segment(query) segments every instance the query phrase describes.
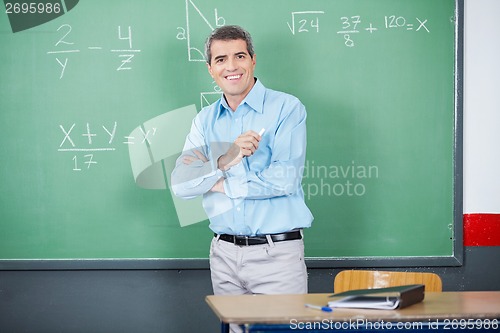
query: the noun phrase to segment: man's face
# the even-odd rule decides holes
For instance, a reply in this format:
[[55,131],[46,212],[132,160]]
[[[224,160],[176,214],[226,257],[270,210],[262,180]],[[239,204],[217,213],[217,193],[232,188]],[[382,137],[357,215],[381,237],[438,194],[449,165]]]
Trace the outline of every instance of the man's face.
[[245,40],[230,40],[226,41],[216,40],[211,43],[211,51],[212,57],[208,66],[209,73],[224,93],[227,99],[237,100],[241,101],[246,96],[253,86],[254,82],[254,71],[256,63],[255,57],[250,57],[247,50],[247,46]]

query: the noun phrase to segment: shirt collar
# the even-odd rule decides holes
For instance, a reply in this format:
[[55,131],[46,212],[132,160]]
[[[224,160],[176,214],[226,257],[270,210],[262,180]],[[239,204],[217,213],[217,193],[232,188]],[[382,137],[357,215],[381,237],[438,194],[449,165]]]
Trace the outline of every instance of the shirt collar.
[[[246,103],[250,108],[259,113],[263,113],[263,106],[265,94],[265,88],[258,78],[250,91],[241,103],[242,104]],[[227,102],[222,94],[219,105],[218,113],[216,118],[218,119],[222,114],[226,111],[230,112],[230,108],[227,103]]]

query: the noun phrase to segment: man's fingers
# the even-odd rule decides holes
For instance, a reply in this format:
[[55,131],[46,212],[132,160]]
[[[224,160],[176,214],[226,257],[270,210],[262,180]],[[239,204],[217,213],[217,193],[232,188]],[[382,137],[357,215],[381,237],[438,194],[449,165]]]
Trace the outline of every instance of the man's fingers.
[[202,153],[197,150],[193,150],[193,151],[195,154],[196,156],[197,154],[198,159],[204,162],[207,162],[208,160]]
[[185,156],[184,155],[182,160],[184,164],[188,164],[188,165],[195,161],[196,160],[198,160],[198,158],[188,155]]
[[260,135],[254,131],[253,130],[249,130],[242,134],[244,136],[251,136],[257,140],[258,141],[262,140],[261,139],[261,135]]
[[208,160],[201,152],[197,150],[193,150],[193,151],[196,156],[188,155],[183,156],[183,160],[182,158],[183,163],[188,165],[196,161],[200,160],[203,162],[207,162]]
[[236,139],[235,144],[239,146],[242,150],[249,150],[250,152],[245,151],[243,154],[246,156],[253,154],[258,147],[259,146],[260,136],[256,133],[253,131],[247,131],[241,135]]
[[243,156],[249,156],[253,155],[253,154],[255,151],[255,149],[248,149],[242,148],[241,151]]

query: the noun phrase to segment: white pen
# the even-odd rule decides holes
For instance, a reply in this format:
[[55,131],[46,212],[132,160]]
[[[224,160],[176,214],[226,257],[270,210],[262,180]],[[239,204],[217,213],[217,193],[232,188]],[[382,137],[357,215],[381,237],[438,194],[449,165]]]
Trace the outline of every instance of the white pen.
[[306,307],[309,308],[320,310],[326,312],[332,312],[333,310],[333,309],[327,306],[321,306],[310,304],[305,304]]
[[262,136],[265,131],[265,128],[262,128],[258,134],[260,135],[258,136]]

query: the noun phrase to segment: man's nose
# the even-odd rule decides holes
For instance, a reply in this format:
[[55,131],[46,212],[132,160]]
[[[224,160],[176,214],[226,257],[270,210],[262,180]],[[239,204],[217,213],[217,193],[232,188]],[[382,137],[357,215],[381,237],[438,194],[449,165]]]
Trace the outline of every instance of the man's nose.
[[226,69],[229,71],[233,71],[237,69],[237,65],[235,59],[230,58],[226,63],[227,65]]

